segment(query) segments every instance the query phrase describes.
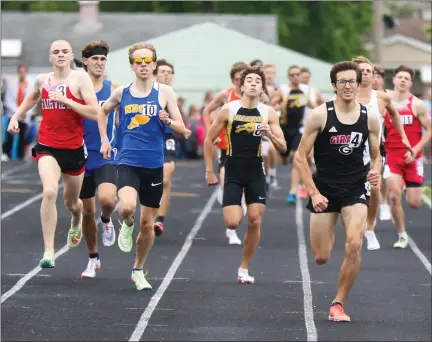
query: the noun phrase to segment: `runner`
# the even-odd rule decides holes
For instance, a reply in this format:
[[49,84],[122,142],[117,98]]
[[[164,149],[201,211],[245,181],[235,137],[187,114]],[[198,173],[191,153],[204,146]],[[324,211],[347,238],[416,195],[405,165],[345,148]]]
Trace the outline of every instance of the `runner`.
[[[277,178],[276,168],[278,159],[278,152],[269,140],[267,144],[263,140],[263,153],[265,165],[267,161],[266,170],[267,188],[269,193],[270,188],[277,190],[279,189]],[[266,82],[267,92],[272,106],[276,111],[277,115],[280,116],[280,107],[278,103],[273,104],[274,100],[278,95],[278,85],[276,81],[277,75],[277,70],[275,65],[271,64],[267,64],[262,67],[266,77]],[[268,145],[268,158],[265,158],[266,152],[265,154],[266,144]]]
[[87,153],[83,138],[84,129],[83,122],[84,118],[96,120],[98,104],[91,79],[87,73],[71,70],[71,63],[73,56],[71,45],[67,41],[59,40],[53,42],[50,48],[49,60],[53,66],[53,72],[37,75],[33,90],[24,100],[12,117],[7,131],[13,134],[19,133],[18,119],[22,117],[41,100],[42,118],[38,135],[38,142],[32,150],[32,154],[38,161],[38,168],[43,190],[43,196],[41,206],[41,219],[44,242],[44,254],[40,262],[40,268],[51,268],[55,267],[54,252],[54,243],[57,220],[57,213],[56,202],[58,193],[60,176],[64,183],[63,197],[65,205],[72,215],[71,224],[67,238],[67,247],[72,248],[78,246],[82,238],[82,218],[83,204],[79,197],[84,175]]
[[[355,62],[345,61],[334,65],[330,73],[331,82],[336,93],[336,99],[328,102],[314,109],[307,118],[304,133],[295,158],[295,165],[311,197],[307,206],[311,212],[310,223],[310,241],[313,254],[317,264],[322,265],[329,260],[333,247],[338,216],[341,215],[345,233],[345,256],[340,270],[338,290],[329,311],[329,320],[349,322],[351,318],[344,312],[344,302],[352,287],[360,267],[362,239],[367,217],[367,208],[370,192],[370,185],[376,188],[379,184],[381,163],[379,153],[379,125],[376,115],[356,101],[356,93],[362,78],[361,71]],[[367,173],[363,164],[363,152],[367,138],[369,142],[372,169]],[[317,172],[312,176],[307,158],[313,147]]]
[[[380,139],[380,146],[382,143],[382,129],[384,122],[384,113],[387,111],[391,116],[392,121],[405,144],[406,148],[411,148],[403,127],[398,113],[393,106],[387,93],[380,91],[376,91],[372,89],[374,65],[366,58],[359,55],[351,60],[358,65],[362,73],[362,81],[356,95],[356,100],[367,107],[369,111],[378,114],[378,120],[380,127],[379,135]],[[372,188],[371,193],[368,210],[367,227],[365,234],[367,241],[367,249],[374,250],[381,248],[374,231],[378,210],[380,203],[380,188]],[[364,165],[368,170],[370,167],[370,159],[368,149],[368,141],[366,141],[366,148],[364,152]],[[388,175],[389,171],[383,172],[387,170],[384,155],[382,158],[382,174],[385,179]]]
[[[163,182],[163,193],[161,205],[157,212],[154,228],[155,234],[159,237],[164,231],[164,220],[169,208],[171,196],[171,179],[174,173],[176,164],[175,165],[176,153],[176,141],[172,129],[169,127],[165,127],[166,133],[164,148]],[[174,73],[174,66],[170,63],[163,59],[159,59],[156,64],[156,68],[154,74],[158,83],[171,86]]]
[[[386,183],[384,179],[382,178],[380,191],[381,195],[381,203],[379,208],[380,220],[383,221],[387,220],[391,220],[391,211],[390,206],[388,203],[388,193]],[[386,92],[385,85],[385,70],[382,66],[378,64],[374,64],[374,74],[372,88],[378,91],[378,90]],[[384,123],[382,129],[382,134],[381,138],[383,143],[380,146],[380,153],[383,158],[387,157],[384,149],[386,133],[385,127]],[[384,175],[385,170],[383,170]],[[388,166],[385,167],[388,169]]]
[[[287,166],[289,161],[293,156],[297,148],[302,136],[305,108],[312,105],[308,97],[308,87],[300,82],[300,66],[294,65],[288,68],[289,85],[284,84],[280,86],[277,98],[273,101],[281,103],[281,110],[280,123],[288,148],[286,152],[281,155],[282,164]],[[287,203],[292,204],[296,204],[297,193],[300,183],[300,177],[294,166],[291,171],[291,183],[289,193],[286,198]]]
[[275,110],[267,105],[259,103],[260,97],[265,88],[265,75],[259,67],[248,67],[242,72],[240,81],[242,96],[240,100],[232,101],[223,106],[207,134],[204,145],[204,154],[206,166],[206,181],[209,186],[216,186],[218,181],[213,169],[212,146],[213,142],[223,129],[226,129],[228,143],[223,201],[223,216],[228,229],[234,230],[239,227],[243,218],[241,206],[241,199],[244,191],[246,197],[248,222],[248,230],[245,234],[242,261],[238,270],[238,282],[244,284],[254,283],[254,278],[249,275],[248,269],[253,255],[260,241],[261,220],[265,209],[266,199],[266,182],[261,148],[263,135],[269,137],[277,149],[283,152],[286,147]]
[[[423,174],[424,170],[422,158],[422,148],[430,141],[431,135],[431,123],[424,102],[409,93],[413,84],[414,78],[414,72],[411,68],[401,65],[394,72],[393,85],[394,83],[394,91],[389,92],[390,97],[394,105],[399,113],[414,154],[407,153],[406,148],[394,126],[389,115],[385,115],[385,123],[387,132],[386,143],[387,162],[390,169],[391,175],[386,179],[389,195],[392,216],[395,222],[399,238],[393,247],[398,248],[407,248],[409,240],[404,220],[404,213],[401,201],[403,182],[405,182],[406,190],[406,199],[410,208],[418,208],[421,204],[421,193],[424,180]],[[422,128],[426,131],[422,135]]]
[[[211,113],[216,113],[217,110],[226,103],[241,99],[240,80],[242,71],[247,68],[247,64],[243,62],[233,63],[230,73],[230,76],[233,87],[222,91],[216,94],[213,100],[204,108],[203,115],[204,122],[207,132],[209,131],[211,124],[215,119],[211,117]],[[218,195],[218,202],[222,205],[223,192],[225,176],[225,165],[227,150],[227,140],[226,133],[223,129],[215,140],[215,142],[219,151],[218,157],[219,167],[219,175],[221,183]],[[240,246],[241,242],[235,230],[233,230],[226,228],[226,237],[228,238],[229,244],[236,244]],[[242,204],[242,209],[245,216],[248,208],[243,197]]]
[[[101,143],[97,122],[86,119],[84,121],[84,139],[88,152],[85,175],[80,195],[83,205],[83,219],[82,228],[89,255],[89,259],[86,270],[81,274],[81,278],[95,278],[96,272],[101,266],[97,243],[97,233],[95,193],[97,189],[101,213],[100,219],[103,226],[102,239],[104,246],[112,246],[116,239],[116,232],[111,217],[117,201],[117,168],[115,159],[116,149],[116,135],[115,114],[113,110],[108,116],[107,125],[108,138],[113,151],[110,160],[105,160],[100,153]],[[109,49],[108,44],[104,41],[93,41],[84,46],[81,51],[83,62],[83,67],[92,80],[97,99],[100,107],[108,99],[112,92],[118,85],[108,80],[103,80]]]
[[[124,220],[119,234],[118,241],[119,248],[124,252],[130,252],[133,246],[134,217],[136,210],[137,194],[140,201],[140,229],[136,242],[136,258],[133,268],[131,277],[138,290],[151,290],[152,286],[147,282],[143,270],[144,264],[154,242],[154,220],[162,198],[165,131],[165,126],[171,127],[175,133],[185,134],[185,127],[177,103],[177,97],[171,87],[155,82],[153,73],[156,68],[157,55],[154,46],[150,44],[136,43],[131,46],[128,53],[130,65],[136,76],[135,81],[127,85],[115,89],[110,97],[104,104],[99,112],[98,119],[100,134],[102,143],[101,152],[105,159],[109,160],[111,156],[111,147],[107,133],[107,117],[113,109],[119,108],[118,145],[117,143],[118,179],[119,212]],[[167,108],[171,118],[168,114],[163,108]]]

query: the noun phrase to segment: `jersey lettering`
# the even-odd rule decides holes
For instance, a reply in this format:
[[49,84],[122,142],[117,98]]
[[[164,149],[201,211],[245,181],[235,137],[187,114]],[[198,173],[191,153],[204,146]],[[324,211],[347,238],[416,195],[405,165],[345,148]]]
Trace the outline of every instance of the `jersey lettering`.
[[157,105],[149,104],[139,104],[141,105],[135,104],[130,104],[126,106],[125,107],[125,114],[143,114],[146,116],[150,116],[150,117],[158,115],[157,114]]
[[57,85],[56,87],[56,91],[60,92],[63,96],[66,96],[66,86],[64,85]]
[[362,139],[362,133],[356,132],[352,132],[351,135],[350,139],[349,146],[353,148],[357,148],[361,145]]
[[167,139],[166,142],[166,150],[169,151],[175,151],[175,140],[173,139]]
[[400,115],[400,119],[402,124],[405,125],[411,125],[413,122],[413,116],[411,115]]
[[367,182],[365,182],[366,195],[369,196],[370,196],[371,185],[370,184],[368,180]]

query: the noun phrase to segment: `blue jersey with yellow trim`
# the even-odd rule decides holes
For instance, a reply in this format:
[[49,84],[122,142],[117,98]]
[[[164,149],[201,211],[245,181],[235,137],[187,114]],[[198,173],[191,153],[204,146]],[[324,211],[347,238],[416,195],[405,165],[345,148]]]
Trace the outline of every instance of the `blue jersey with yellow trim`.
[[164,158],[165,125],[160,119],[158,114],[162,108],[159,102],[159,95],[160,87],[159,83],[154,82],[150,94],[145,97],[136,97],[131,94],[130,88],[131,84],[125,87],[123,91],[119,107],[119,112],[118,141],[117,146],[118,150],[117,159],[119,165],[127,165],[145,168],[156,168],[163,167]]
[[[107,135],[111,145],[113,152],[110,160],[105,160],[100,152],[101,144],[101,140],[97,121],[84,119],[84,140],[88,153],[88,158],[86,164],[86,170],[90,171],[98,168],[107,163],[112,164],[116,164],[115,157],[117,138],[115,120],[115,110],[109,113],[107,120]],[[96,95],[100,107],[111,95],[112,83],[108,80],[104,80],[101,90]]]

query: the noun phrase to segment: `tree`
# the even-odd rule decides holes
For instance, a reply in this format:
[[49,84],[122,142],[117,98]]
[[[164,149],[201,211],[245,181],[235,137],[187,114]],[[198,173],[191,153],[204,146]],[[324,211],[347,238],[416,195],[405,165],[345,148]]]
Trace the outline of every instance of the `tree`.
[[[366,34],[370,31],[372,24],[372,7],[370,2],[343,1],[339,2],[303,1],[294,2],[254,1],[100,1],[100,12],[110,12],[185,13],[200,13],[204,12],[226,14],[272,14],[277,15],[279,40],[280,45],[307,55],[330,62],[350,59],[355,55],[368,55],[363,48]],[[78,11],[79,6],[77,1],[50,1],[28,2],[1,1],[2,10],[29,11]]]

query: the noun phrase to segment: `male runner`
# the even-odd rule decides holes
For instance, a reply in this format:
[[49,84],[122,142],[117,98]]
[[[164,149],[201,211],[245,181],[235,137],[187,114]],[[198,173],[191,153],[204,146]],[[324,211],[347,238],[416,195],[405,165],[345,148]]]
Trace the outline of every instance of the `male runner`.
[[[287,151],[281,155],[282,164],[287,165],[290,157],[294,155],[302,136],[305,110],[306,106],[313,107],[308,97],[308,87],[300,82],[300,67],[293,65],[288,68],[289,85],[284,84],[280,86],[278,93],[278,97],[274,98],[274,102],[280,102],[281,110],[280,123],[287,145]],[[291,183],[289,193],[286,198],[287,203],[292,204],[296,204],[297,191],[300,181],[300,176],[294,166],[291,171]]]
[[24,100],[12,117],[7,131],[15,135],[19,132],[18,119],[22,117],[41,100],[42,116],[38,136],[38,141],[32,151],[33,156],[38,160],[38,167],[43,189],[43,194],[41,206],[41,219],[44,242],[44,254],[40,262],[40,268],[51,268],[55,267],[54,252],[54,242],[57,220],[57,212],[56,203],[61,175],[65,186],[63,193],[65,206],[72,214],[71,226],[67,238],[67,244],[70,248],[78,246],[82,238],[81,224],[82,218],[83,204],[79,197],[84,175],[87,154],[83,138],[84,129],[83,122],[84,118],[96,120],[98,105],[92,82],[88,74],[83,72],[70,70],[73,57],[72,49],[68,41],[58,40],[53,42],[50,48],[49,60],[53,66],[53,72],[37,75],[33,90]]
[[[407,148],[411,148],[403,127],[398,113],[393,106],[387,93],[380,91],[372,90],[374,66],[366,57],[359,56],[352,59],[359,67],[362,73],[362,81],[356,95],[356,100],[367,107],[369,111],[378,114],[378,120],[380,128],[379,132],[380,144],[381,146],[382,129],[384,122],[384,113],[387,111],[390,115],[395,126]],[[374,229],[380,203],[380,188],[372,188],[369,204],[367,222],[367,229],[364,236],[367,240],[367,249],[374,250],[381,248],[379,242],[375,234]],[[369,141],[366,141],[366,148],[364,152],[364,165],[368,170],[370,167],[370,159],[367,145]],[[382,172],[385,179],[388,175],[383,173],[386,169],[385,157],[382,155]]]
[[[173,130],[169,127],[165,127],[166,135],[164,149],[164,166],[163,172],[164,176],[163,185],[163,192],[162,201],[157,213],[154,226],[155,234],[159,237],[164,231],[164,220],[169,208],[171,196],[171,179],[175,170],[176,148],[176,142]],[[157,61],[154,73],[157,83],[164,84],[171,86],[174,73],[174,66],[163,58]],[[192,132],[187,128],[185,136],[186,140]]]
[[[385,145],[387,156],[387,161],[391,174],[386,180],[389,193],[389,197],[392,215],[399,235],[399,240],[392,246],[396,248],[406,248],[408,245],[408,237],[406,230],[404,219],[404,212],[401,204],[402,188],[402,182],[405,181],[406,191],[406,199],[410,208],[418,208],[421,204],[421,193],[424,180],[424,170],[422,158],[422,148],[430,141],[431,135],[431,123],[424,102],[411,94],[409,89],[412,87],[414,79],[414,72],[411,68],[401,65],[394,72],[393,85],[394,83],[394,91],[389,92],[390,97],[400,116],[410,143],[414,152],[412,155],[406,152],[406,144],[403,143],[387,113],[385,117],[385,122],[387,133]],[[421,133],[423,127],[425,132]]]
[[[203,118],[206,130],[208,132],[212,123],[215,119],[211,117],[211,113],[216,113],[217,110],[225,104],[231,101],[239,100],[241,97],[241,89],[240,79],[242,71],[247,68],[247,64],[243,62],[233,63],[230,73],[230,76],[233,87],[222,91],[216,94],[212,101],[203,109]],[[219,173],[221,185],[220,186],[220,191],[218,195],[218,200],[222,206],[222,202],[225,176],[225,164],[227,152],[227,140],[226,133],[223,129],[215,140],[216,143],[219,150],[218,160],[219,164]],[[226,237],[228,238],[229,244],[236,244],[240,246],[241,242],[235,230],[227,229],[226,230]],[[247,207],[243,199],[242,207],[244,215],[246,215]]]
[[[385,180],[380,182],[381,202],[379,210],[380,212],[380,221],[391,220],[391,211],[390,206],[388,203],[388,193],[386,184]],[[374,63],[374,74],[372,86],[374,90],[386,92],[385,85],[385,69],[379,64]],[[386,158],[384,145],[385,143],[385,139],[386,133],[385,126],[383,123],[382,134],[381,138],[383,143],[380,146],[380,153],[383,158]],[[382,172],[386,174],[389,173],[388,166],[387,164]]]
[[[279,189],[279,185],[278,185],[276,169],[278,157],[277,152],[269,140],[263,142],[263,154],[265,165],[267,160],[266,170],[267,176],[267,188]],[[266,77],[266,82],[267,92],[270,99],[270,103],[273,103],[273,99],[278,96],[278,85],[276,81],[277,75],[277,70],[275,65],[271,64],[266,64],[262,67]],[[280,107],[278,102],[273,107],[276,111],[279,117],[280,115]],[[265,149],[265,145],[268,145],[268,156],[269,157],[265,158],[266,153]]]
[[[116,135],[115,112],[113,111],[108,115],[107,126],[107,134],[111,147],[114,152],[109,160],[105,160],[100,152],[101,144],[98,123],[90,120],[84,119],[84,139],[88,152],[85,175],[80,195],[83,205],[83,219],[82,228],[88,251],[89,260],[86,268],[80,278],[95,278],[96,272],[101,266],[97,245],[97,226],[95,214],[96,210],[95,195],[97,189],[101,212],[100,220],[103,226],[102,239],[104,246],[112,246],[115,242],[116,234],[111,217],[117,201],[117,168],[115,159],[116,149]],[[104,41],[93,41],[84,46],[81,51],[84,70],[89,74],[100,106],[108,99],[112,92],[118,85],[108,80],[103,80],[109,49],[108,44]]]
[[[177,103],[177,97],[171,87],[155,82],[153,73],[156,68],[157,57],[155,48],[152,44],[136,43],[131,46],[128,54],[130,65],[136,76],[135,81],[127,85],[115,89],[112,94],[99,111],[98,120],[100,134],[102,142],[101,152],[105,159],[110,159],[111,149],[107,133],[107,115],[114,109],[119,108],[118,144],[117,142],[118,180],[119,212],[124,220],[119,234],[118,241],[119,248],[124,252],[130,252],[133,245],[134,216],[136,211],[136,200],[138,194],[141,206],[140,227],[136,242],[136,258],[131,277],[138,290],[152,290],[151,285],[147,282],[143,270],[143,266],[154,241],[154,220],[162,199],[165,131],[165,126],[171,127],[173,131],[181,134],[185,134],[185,127]],[[171,118],[163,108],[167,108]]]
[[238,282],[244,284],[254,283],[254,278],[249,275],[248,270],[252,257],[260,241],[261,220],[265,209],[266,199],[266,182],[261,147],[263,135],[269,137],[277,149],[282,152],[287,149],[275,110],[265,104],[259,103],[260,97],[265,88],[265,75],[259,67],[248,67],[242,72],[240,81],[242,96],[240,100],[232,101],[223,105],[208,132],[204,144],[204,155],[206,167],[206,181],[209,186],[214,186],[219,183],[213,169],[212,147],[213,142],[223,129],[226,129],[228,142],[224,190],[223,195],[223,216],[228,229],[234,230],[240,226],[243,216],[241,206],[241,199],[244,191],[247,205],[248,229],[244,238],[242,261],[238,270]]
[[[379,186],[381,163],[379,153],[379,126],[376,114],[356,101],[356,94],[363,75],[355,62],[343,61],[334,65],[330,73],[330,78],[337,98],[314,109],[307,118],[304,133],[295,157],[295,165],[310,195],[310,199],[307,208],[311,211],[310,224],[310,241],[315,260],[320,266],[329,260],[333,246],[337,221],[340,213],[345,231],[345,256],[340,270],[338,290],[330,308],[329,319],[335,321],[350,321],[350,317],[345,313],[343,304],[353,285],[361,263],[361,254],[362,238],[366,223],[368,202],[370,194],[370,185],[375,187]],[[371,158],[371,169],[368,173],[363,166],[363,151],[368,138]],[[313,147],[317,172],[312,176],[307,158]]]

